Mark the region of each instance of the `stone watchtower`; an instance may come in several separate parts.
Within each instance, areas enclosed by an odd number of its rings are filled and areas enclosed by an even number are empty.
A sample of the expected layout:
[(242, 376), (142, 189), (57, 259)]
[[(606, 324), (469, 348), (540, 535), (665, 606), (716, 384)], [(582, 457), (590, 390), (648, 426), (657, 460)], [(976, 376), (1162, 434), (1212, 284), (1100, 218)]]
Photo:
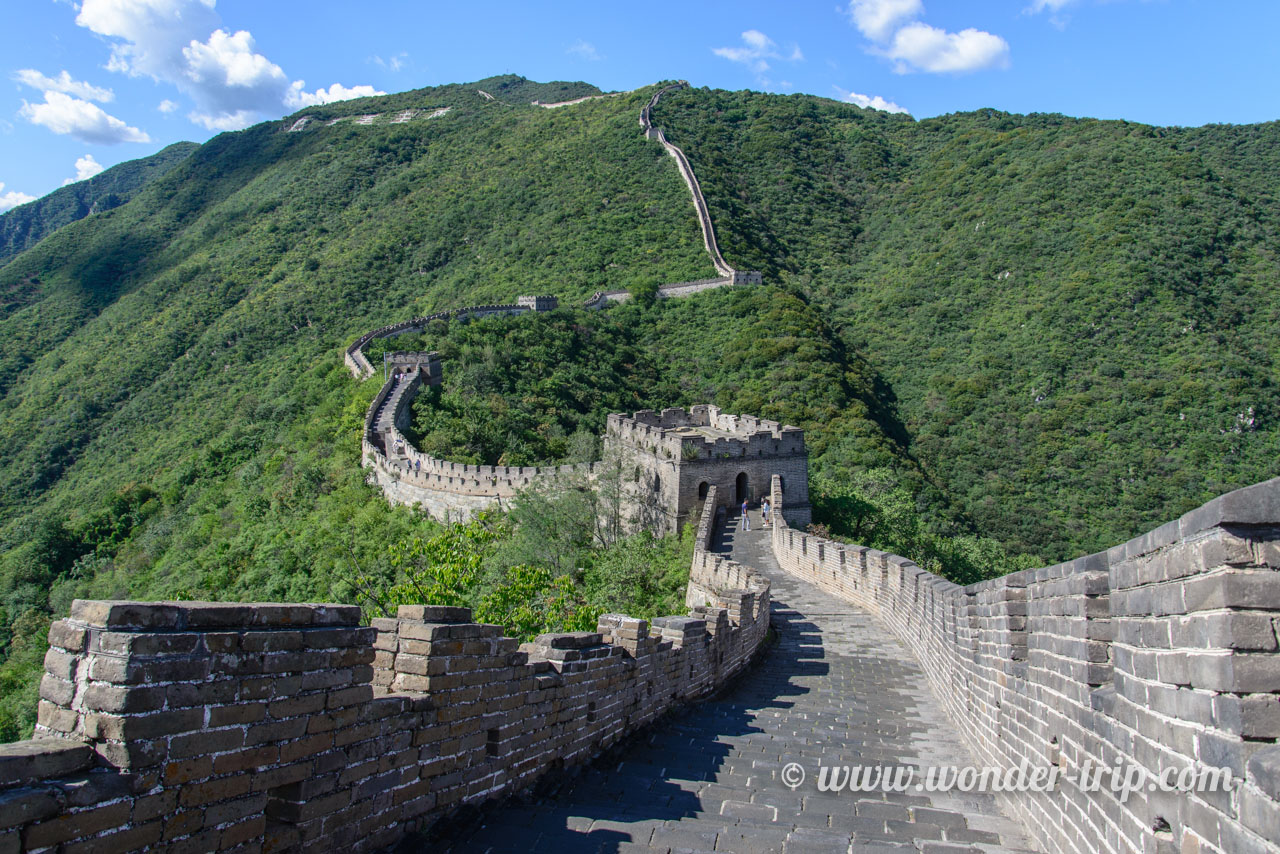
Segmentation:
[(725, 507), (738, 507), (744, 499), (754, 504), (768, 494), (773, 474), (781, 478), (784, 496), (784, 515), (790, 525), (803, 528), (812, 520), (807, 481), (807, 452), (802, 429), (755, 417), (725, 414), (713, 405), (696, 405), (689, 411), (677, 408), (638, 411), (631, 416), (610, 414), (604, 441), (606, 458), (621, 459), (624, 488), (641, 507), (650, 508), (656, 533), (677, 531), (693, 509), (701, 504), (711, 486), (717, 487), (717, 503)]
[(558, 306), (558, 298), (554, 296), (542, 295), (538, 296), (519, 296), (517, 299), (517, 305), (535, 312), (543, 312), (554, 311)]

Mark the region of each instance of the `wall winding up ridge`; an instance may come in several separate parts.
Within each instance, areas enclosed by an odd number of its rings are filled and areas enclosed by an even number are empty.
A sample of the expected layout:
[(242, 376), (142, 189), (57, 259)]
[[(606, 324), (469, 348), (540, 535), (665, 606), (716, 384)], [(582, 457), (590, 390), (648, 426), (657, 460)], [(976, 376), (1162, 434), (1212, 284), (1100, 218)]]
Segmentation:
[[(466, 519), (481, 510), (499, 505), (535, 482), (568, 475), (592, 475), (592, 465), (536, 467), (475, 466), (444, 461), (418, 451), (401, 432), (409, 426), (409, 408), (422, 386), (439, 383), (438, 358), (433, 354), (392, 354), (387, 357), (392, 371), (367, 412), (362, 445), (362, 463), (390, 501), (422, 507), (437, 520)], [(664, 93), (688, 86), (682, 82), (659, 89), (641, 112), (640, 123), (647, 137), (657, 139), (675, 159), (693, 199), (707, 251), (721, 277), (659, 286), (658, 299), (677, 298), (720, 287), (763, 284), (760, 272), (736, 271), (723, 260), (716, 243), (713, 224), (692, 167), (681, 150), (667, 141), (661, 130), (651, 125), (650, 112)], [(431, 321), (551, 310), (557, 307), (557, 298), (524, 296), (512, 304), (472, 306), (440, 312), (381, 327), (361, 336), (346, 349), (344, 362), (358, 380), (370, 377), (377, 371), (365, 354), (366, 345), (375, 340), (424, 330)], [(598, 292), (585, 302), (586, 308), (599, 308), (631, 298), (628, 291)], [(553, 104), (535, 104), (546, 107), (566, 106), (606, 95)]]
[[(1124, 852), (1253, 854), (1280, 850), (1280, 520), (1279, 478), (1219, 497), (1181, 518), (1108, 551), (1049, 567), (1021, 572), (961, 588), (897, 556), (792, 530), (783, 520), (772, 531), (773, 552), (783, 569), (873, 613), (919, 659), (937, 696), (983, 763), (1005, 767), (1054, 765), (1073, 775), (1086, 766), (1136, 765), (1155, 775), (1167, 769), (1227, 767), (1242, 785), (1233, 792), (1168, 793), (1140, 790), (1123, 803), (1109, 788), (1089, 793), (1066, 781), (1053, 793), (1008, 795), (1011, 807), (1048, 853)], [(775, 479), (774, 506), (781, 508), (783, 497)]]
[(679, 82), (660, 88), (642, 110), (640, 117), (640, 124), (647, 137), (658, 140), (676, 161), (681, 175), (684, 179), (691, 193), (699, 219), (703, 234), (705, 247), (710, 255), (716, 269), (722, 276), (733, 277), (736, 271), (725, 261), (720, 252), (716, 239), (713, 224), (699, 184), (687, 157), (681, 149), (668, 141), (662, 129), (654, 126), (651, 120), (651, 112), (664, 94), (689, 87), (686, 81)]

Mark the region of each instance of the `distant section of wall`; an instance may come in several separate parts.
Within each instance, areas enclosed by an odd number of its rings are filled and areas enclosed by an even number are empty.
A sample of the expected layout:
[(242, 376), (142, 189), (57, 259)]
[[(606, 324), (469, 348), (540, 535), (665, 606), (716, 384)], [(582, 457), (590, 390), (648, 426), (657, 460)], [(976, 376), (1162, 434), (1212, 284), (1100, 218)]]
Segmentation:
[(699, 184), (688, 159), (680, 148), (668, 141), (663, 130), (652, 125), (652, 111), (664, 94), (688, 87), (687, 81), (680, 81), (657, 90), (641, 113), (639, 122), (647, 138), (656, 139), (676, 161), (681, 175), (684, 179), (691, 193), (704, 239), (704, 245), (718, 273), (722, 276), (733, 278), (737, 272), (724, 259), (719, 250), (713, 224)]
[(5, 850), (97, 851), (369, 851), (390, 845), (453, 809), (520, 791), (547, 773), (583, 762), (676, 706), (716, 692), (748, 663), (768, 633), (769, 582), (742, 567), (709, 564), (705, 571), (695, 560), (692, 577), (704, 594), (691, 616), (661, 617), (650, 623), (622, 615), (602, 615), (596, 632), (542, 635), (526, 645), (502, 636), (499, 626), (474, 624), (467, 608), (400, 606), (398, 617), (359, 626), (360, 608), (330, 605), (106, 602), (75, 601), (70, 617), (52, 626), (35, 740), (0, 746), (0, 845)]
[[(753, 285), (759, 285), (763, 283), (762, 275), (757, 272), (734, 272), (732, 276), (660, 285), (655, 296), (659, 299), (670, 299), (690, 296), (696, 293), (726, 287)], [(593, 309), (604, 308), (610, 304), (628, 301), (632, 296), (630, 292), (625, 290), (615, 290), (596, 293), (584, 303), (584, 308)]]
[[(962, 588), (931, 574), (903, 558), (794, 531), (785, 522), (773, 528), (773, 550), (782, 568), (874, 613), (917, 657), (941, 701), (984, 764), (1054, 766), (1062, 772), (1057, 792), (1008, 796), (1012, 808), (1048, 853), (1151, 852), (1251, 853), (1280, 851), (1280, 488), (1280, 478), (1222, 496), (1169, 524), (1107, 552)], [(1226, 767), (1241, 785), (1232, 792), (1150, 792), (1151, 776), (1124, 802), (1111, 787), (1087, 793), (1072, 781), (1086, 768), (1111, 767), (1135, 765), (1152, 775)], [(775, 480), (773, 502), (785, 512), (784, 496)]]
[(373, 340), (423, 331), (432, 320), (457, 319), (488, 316), (500, 314), (516, 315), (534, 311), (552, 311), (558, 304), (556, 297), (542, 296), (519, 297), (516, 304), (490, 305), (479, 305), (445, 311), (381, 327), (363, 335), (346, 349), (344, 361), (357, 380), (372, 376), (376, 370), (362, 351)]

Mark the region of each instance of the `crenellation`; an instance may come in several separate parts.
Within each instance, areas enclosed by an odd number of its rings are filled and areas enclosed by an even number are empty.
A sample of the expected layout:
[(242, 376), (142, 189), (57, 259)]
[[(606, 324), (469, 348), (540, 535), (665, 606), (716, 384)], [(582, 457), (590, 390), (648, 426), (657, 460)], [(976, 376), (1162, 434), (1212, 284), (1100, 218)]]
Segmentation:
[[(355, 606), (209, 603), (74, 602), (70, 617), (53, 624), (46, 680), (72, 688), (46, 691), (34, 740), (0, 747), (0, 794), (29, 848), (85, 840), (110, 853), (143, 850), (160, 843), (175, 849), (236, 850), (242, 845), (279, 851), (383, 848), (455, 808), (525, 789), (553, 769), (582, 762), (678, 705), (710, 694), (743, 668), (763, 642), (768, 628), (768, 580), (697, 548), (690, 583), (712, 603), (689, 616), (639, 620), (622, 615), (601, 616), (597, 631), (545, 634), (526, 645), (502, 636), (501, 627), (474, 623), (469, 609), (429, 605), (400, 606), (395, 618), (377, 618), (364, 628)], [(96, 761), (94, 795), (70, 801), (50, 793), (68, 791)]]
[[(1113, 791), (1083, 792), (1068, 779), (1051, 800), (1006, 794), (1006, 803), (1048, 852), (1078, 851), (1072, 840), (1093, 840), (1091, 851), (1163, 850), (1166, 843), (1201, 852), (1264, 851), (1278, 843), (1268, 835), (1280, 820), (1280, 801), (1248, 773), (1255, 756), (1275, 756), (1280, 717), (1280, 668), (1273, 643), (1280, 610), (1279, 479), (1227, 494), (1178, 521), (1105, 552), (961, 588), (927, 573), (908, 561), (873, 549), (832, 543), (790, 529), (778, 478), (771, 483), (775, 507), (783, 511), (770, 537), (781, 567), (873, 612), (917, 657), (944, 708), (966, 734), (981, 763), (1011, 767), (1026, 759), (1051, 762), (1074, 774), (1087, 763), (1109, 767), (1130, 762), (1158, 775), (1164, 768), (1229, 767), (1242, 784), (1235, 793), (1159, 793), (1141, 789), (1123, 803)], [(1152, 832), (1155, 815), (1170, 823), (1167, 838)], [(835, 567), (834, 553), (848, 555), (843, 567)]]

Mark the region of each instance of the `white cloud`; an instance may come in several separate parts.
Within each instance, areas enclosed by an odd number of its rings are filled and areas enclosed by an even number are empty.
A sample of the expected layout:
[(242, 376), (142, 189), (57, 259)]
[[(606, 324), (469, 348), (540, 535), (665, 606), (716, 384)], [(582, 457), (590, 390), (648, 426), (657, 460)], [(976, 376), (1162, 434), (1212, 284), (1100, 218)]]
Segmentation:
[(598, 61), (602, 59), (595, 46), (589, 42), (580, 39), (567, 49), (566, 53), (578, 56), (579, 58), (590, 61)]
[[(919, 70), (937, 73), (973, 71), (993, 67), (1007, 67), (1009, 63), (1009, 45), (1003, 38), (971, 27), (954, 34), (916, 20), (924, 14), (923, 0), (850, 0), (848, 12), (854, 25), (870, 40), (878, 44), (868, 51), (896, 60), (895, 71), (901, 73)], [(1073, 0), (1032, 0), (1036, 6), (1058, 8)]]
[(189, 120), (204, 127), (209, 130), (223, 132), (241, 130), (253, 124), (256, 113), (250, 110), (237, 110), (232, 112), (206, 113), (195, 111), (188, 113)]
[(1048, 10), (1052, 12), (1057, 12), (1074, 2), (1074, 0), (1035, 0), (1027, 10), (1028, 12), (1033, 14)]
[(137, 75), (163, 76), (168, 71), (182, 67), (181, 49), (192, 41), (199, 39), (219, 26), (220, 18), (214, 10), (215, 0), (83, 0), (75, 23), (98, 34), (121, 40), (112, 44), (112, 63), (118, 70)]
[(108, 69), (172, 84), (193, 99), (196, 108), (187, 116), (194, 122), (212, 130), (240, 130), (261, 117), (281, 114), (282, 108), (296, 106), (300, 97), (316, 103), (376, 93), (370, 86), (347, 88), (338, 84), (312, 94), (303, 92), (304, 81), (290, 81), (282, 68), (257, 50), (250, 31), (223, 28), (213, 0), (82, 0), (76, 24), (113, 40)]
[(220, 25), (220, 18), (214, 10), (215, 0), (82, 0), (76, 20), (77, 24), (100, 35), (119, 40), (112, 44), (112, 55), (108, 66), (111, 70), (173, 82), (185, 72), (183, 49), (193, 41), (203, 40)]
[(755, 30), (748, 30), (741, 34), (744, 47), (730, 47), (714, 48), (712, 53), (723, 58), (746, 65), (759, 74), (769, 69), (767, 58), (777, 58), (776, 44), (762, 32)]
[(889, 101), (878, 95), (870, 96), (851, 91), (847, 92), (842, 92), (843, 99), (860, 107), (874, 109), (892, 113), (908, 113), (908, 110), (893, 102)]
[(966, 72), (993, 67), (1007, 67), (1009, 60), (1009, 45), (1005, 40), (990, 33), (970, 28), (954, 34), (917, 21), (898, 30), (885, 54), (898, 62), (895, 69), (898, 73), (920, 70), (937, 73), (954, 72)]
[(50, 78), (35, 69), (21, 69), (15, 73), (15, 80), (42, 92), (55, 91), (86, 99), (107, 102), (113, 100), (114, 94), (111, 90), (94, 86), (86, 82), (74, 80), (65, 69), (55, 78)]
[(76, 177), (64, 180), (63, 186), (89, 179), (103, 171), (104, 167), (90, 154), (87, 154), (76, 160), (75, 165), (77, 172)]
[(745, 65), (752, 70), (763, 85), (772, 85), (763, 75), (770, 69), (769, 60), (783, 60), (791, 62), (803, 61), (804, 57), (798, 45), (793, 45), (789, 54), (785, 55), (779, 52), (778, 45), (764, 33), (754, 29), (741, 33), (743, 47), (729, 47), (713, 48), (712, 52), (718, 56)]
[(373, 56), (372, 61), (378, 65), (388, 69), (393, 72), (398, 72), (408, 64), (409, 54), (403, 51), (386, 59), (379, 56)]
[(168, 114), (174, 112), (179, 108), (179, 104), (169, 99), (165, 99), (158, 105), (157, 109), (162, 113)]
[(219, 28), (211, 34), (206, 42), (193, 41), (182, 50), (186, 65), (184, 73), (197, 95), (204, 113), (213, 113), (215, 118), (241, 112), (268, 112), (279, 105), (291, 85), (282, 68), (254, 50), (254, 40), (248, 31), (239, 31), (233, 34)]
[(848, 11), (855, 25), (865, 36), (876, 41), (887, 41), (893, 34), (899, 24), (917, 17), (923, 13), (923, 5), (921, 0), (851, 0)]
[(294, 109), (365, 97), (381, 96), (387, 94), (368, 85), (362, 85), (349, 88), (337, 83), (332, 84), (328, 90), (321, 88), (312, 93), (304, 91), (302, 81), (296, 81), (291, 87), (290, 91), (285, 100), (286, 105)]
[(15, 207), (35, 200), (36, 196), (31, 196), (21, 192), (15, 191), (3, 192), (5, 184), (0, 181), (0, 213), (5, 212)]
[(108, 114), (95, 104), (58, 92), (50, 91), (45, 93), (45, 103), (31, 104), (24, 102), (20, 112), (31, 123), (44, 126), (58, 134), (68, 134), (86, 142), (98, 144), (114, 144), (124, 142), (149, 142), (150, 138), (146, 133)]

